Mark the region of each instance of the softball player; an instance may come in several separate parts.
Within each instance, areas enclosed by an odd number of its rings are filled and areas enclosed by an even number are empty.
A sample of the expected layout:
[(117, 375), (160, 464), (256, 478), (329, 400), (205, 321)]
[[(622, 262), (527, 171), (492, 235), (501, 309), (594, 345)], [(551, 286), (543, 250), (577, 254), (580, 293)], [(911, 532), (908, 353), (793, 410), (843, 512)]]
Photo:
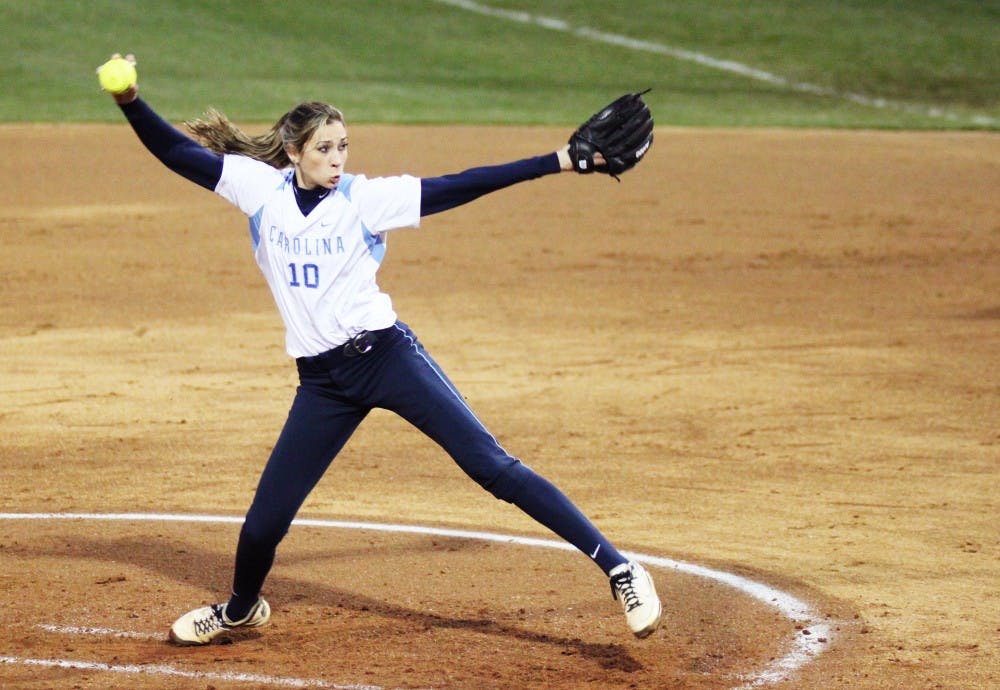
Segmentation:
[(435, 178), (406, 176), (375, 178), (347, 173), (348, 135), (342, 113), (326, 103), (304, 102), (285, 114), (267, 133), (256, 137), (246, 135), (215, 110), (188, 125), (204, 146), (165, 122), (140, 98), (136, 87), (114, 97), (143, 145), (167, 167), (234, 204), (248, 216), (253, 252), (286, 326), (286, 350), (296, 362), (300, 382), (283, 429), (266, 464), (239, 536), (231, 595), (227, 602), (192, 610), (173, 623), (170, 638), (179, 645), (204, 645), (228, 629), (260, 626), (268, 622), (271, 610), (260, 593), (279, 546), (299, 508), (362, 420), (373, 408), (391, 409), (439, 444), (471, 478), (497, 498), (510, 502), (583, 552), (609, 577), (613, 596), (621, 601), (630, 630), (640, 638), (658, 628), (662, 610), (651, 577), (642, 566), (623, 557), (560, 490), (508, 452), (484, 426), (407, 325), (398, 320), (389, 297), (380, 290), (375, 280), (390, 229), (419, 226), (421, 217), (449, 209), (513, 184), (572, 169), (567, 150)]

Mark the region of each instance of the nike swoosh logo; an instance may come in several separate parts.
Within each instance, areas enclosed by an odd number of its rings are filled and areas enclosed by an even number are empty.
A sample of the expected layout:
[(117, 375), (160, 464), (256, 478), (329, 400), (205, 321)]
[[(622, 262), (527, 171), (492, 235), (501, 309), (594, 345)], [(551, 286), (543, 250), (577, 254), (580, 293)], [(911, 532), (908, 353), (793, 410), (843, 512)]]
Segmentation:
[(593, 553), (589, 554), (592, 559), (595, 558), (600, 549), (601, 545), (599, 544), (598, 544)]

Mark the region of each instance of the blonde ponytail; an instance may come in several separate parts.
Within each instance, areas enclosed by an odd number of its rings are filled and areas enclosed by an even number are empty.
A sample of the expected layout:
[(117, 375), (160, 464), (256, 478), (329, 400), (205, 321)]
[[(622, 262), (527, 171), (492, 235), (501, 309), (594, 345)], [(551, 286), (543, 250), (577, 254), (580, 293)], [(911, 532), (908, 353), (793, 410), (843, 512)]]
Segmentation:
[(202, 144), (216, 153), (242, 155), (259, 160), (279, 169), (289, 167), (292, 163), (287, 153), (286, 146), (301, 152), (318, 127), (335, 122), (345, 122), (342, 113), (331, 105), (321, 102), (304, 102), (285, 114), (266, 133), (256, 136), (248, 135), (235, 125), (221, 112), (213, 108), (208, 109), (202, 118), (185, 121), (185, 125)]

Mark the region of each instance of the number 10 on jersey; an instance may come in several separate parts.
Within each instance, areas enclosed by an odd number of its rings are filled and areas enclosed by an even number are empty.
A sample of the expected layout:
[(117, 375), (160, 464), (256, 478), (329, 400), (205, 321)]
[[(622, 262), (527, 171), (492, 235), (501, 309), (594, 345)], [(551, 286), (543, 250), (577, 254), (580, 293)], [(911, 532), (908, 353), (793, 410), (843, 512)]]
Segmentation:
[(316, 264), (307, 263), (300, 266), (295, 263), (289, 263), (288, 266), (290, 274), (289, 285), (292, 287), (318, 288), (319, 282), (319, 270)]

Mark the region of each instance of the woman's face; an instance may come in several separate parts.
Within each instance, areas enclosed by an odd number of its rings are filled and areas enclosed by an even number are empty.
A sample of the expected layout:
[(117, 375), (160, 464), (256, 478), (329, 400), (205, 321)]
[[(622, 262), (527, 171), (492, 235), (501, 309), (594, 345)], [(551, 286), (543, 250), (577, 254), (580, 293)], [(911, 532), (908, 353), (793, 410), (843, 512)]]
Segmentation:
[(337, 121), (321, 126), (316, 130), (301, 152), (290, 149), (289, 155), (295, 165), (298, 185), (304, 189), (312, 189), (319, 187), (335, 189), (338, 184), (348, 157), (348, 143), (346, 127), (343, 122)]

